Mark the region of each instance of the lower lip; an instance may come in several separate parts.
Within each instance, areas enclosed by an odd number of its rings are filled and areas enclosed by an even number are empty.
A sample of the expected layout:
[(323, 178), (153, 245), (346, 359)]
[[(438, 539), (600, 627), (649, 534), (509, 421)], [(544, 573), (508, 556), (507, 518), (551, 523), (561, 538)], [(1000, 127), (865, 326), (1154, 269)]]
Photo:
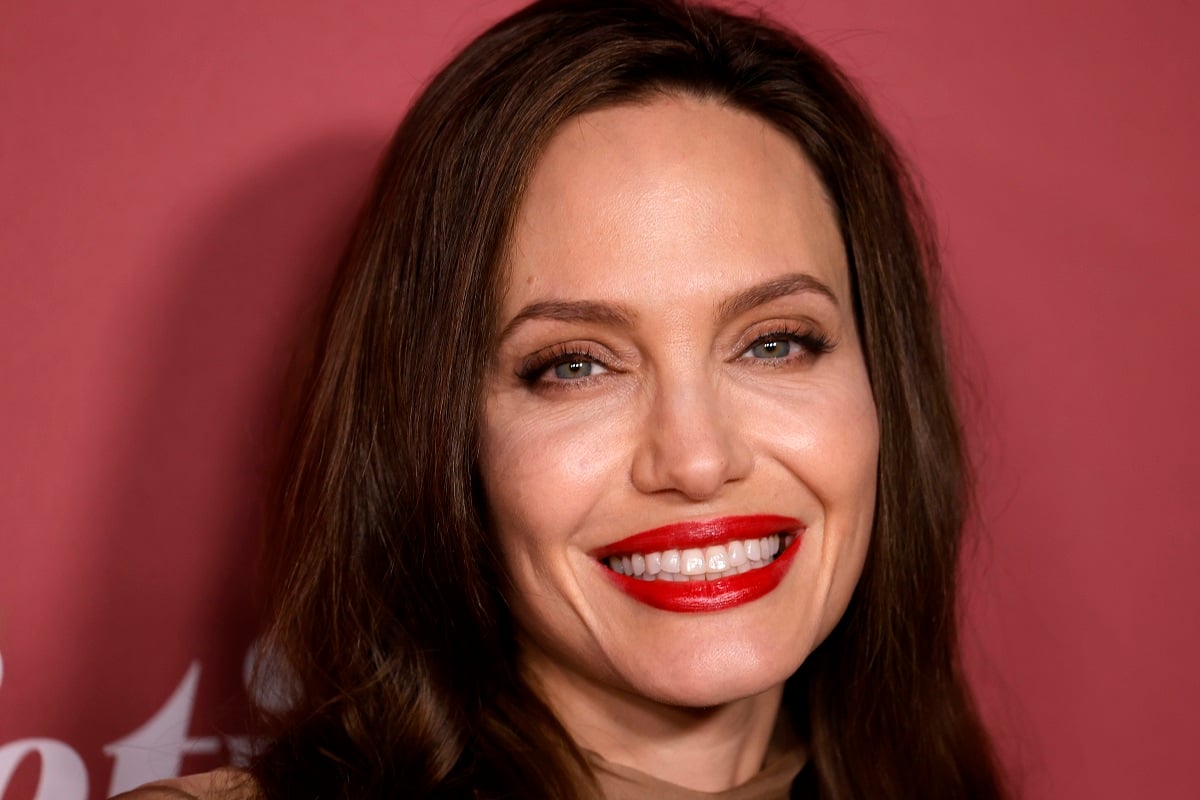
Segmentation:
[(739, 574), (718, 579), (686, 582), (657, 580), (647, 581), (621, 574), (605, 568), (604, 572), (617, 587), (636, 600), (660, 610), (691, 613), (719, 611), (748, 603), (765, 596), (779, 585), (793, 561), (802, 541), (803, 531), (798, 531), (789, 546), (768, 565)]

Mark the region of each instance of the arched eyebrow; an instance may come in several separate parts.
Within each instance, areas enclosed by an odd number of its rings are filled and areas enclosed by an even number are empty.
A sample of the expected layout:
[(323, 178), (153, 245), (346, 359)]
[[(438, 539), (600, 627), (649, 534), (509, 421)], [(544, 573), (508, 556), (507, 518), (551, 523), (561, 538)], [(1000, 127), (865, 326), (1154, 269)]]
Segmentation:
[(629, 326), (636, 318), (636, 313), (622, 305), (583, 300), (577, 301), (547, 300), (532, 303), (523, 307), (503, 329), (500, 336), (500, 341), (504, 341), (521, 323), (535, 319), (545, 319), (568, 322), (595, 323), (611, 327)]
[[(507, 324), (502, 331), (499, 339), (502, 343), (522, 323), (535, 319), (602, 324), (609, 327), (631, 326), (638, 315), (627, 306), (586, 300), (544, 300), (525, 305)], [(721, 301), (717, 308), (718, 318), (723, 323), (742, 313), (779, 298), (801, 293), (812, 292), (825, 297), (837, 308), (840, 304), (832, 289), (815, 277), (806, 273), (793, 273), (749, 287)]]
[(809, 292), (824, 296), (837, 308), (839, 304), (838, 298), (829, 286), (814, 276), (806, 273), (792, 273), (745, 289), (722, 301), (718, 304), (718, 319), (725, 322), (745, 312), (774, 300), (791, 295)]

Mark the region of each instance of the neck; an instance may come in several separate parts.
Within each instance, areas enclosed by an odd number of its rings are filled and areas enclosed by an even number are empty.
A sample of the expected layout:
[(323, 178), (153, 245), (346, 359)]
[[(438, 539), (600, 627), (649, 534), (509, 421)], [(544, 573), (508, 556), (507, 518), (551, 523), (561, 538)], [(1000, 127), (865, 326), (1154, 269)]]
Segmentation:
[(724, 791), (746, 782), (761, 770), (775, 728), (782, 699), (782, 684), (754, 696), (709, 708), (690, 708), (666, 705), (605, 685), (538, 664), (536, 668), (527, 664), (534, 686), (580, 748), (597, 753), (606, 760), (685, 788), (707, 792)]

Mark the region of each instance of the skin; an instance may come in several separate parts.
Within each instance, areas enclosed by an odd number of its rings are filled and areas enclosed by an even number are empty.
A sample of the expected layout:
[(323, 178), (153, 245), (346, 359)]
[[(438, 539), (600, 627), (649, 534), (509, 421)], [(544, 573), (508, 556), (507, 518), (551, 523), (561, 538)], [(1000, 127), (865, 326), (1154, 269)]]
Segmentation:
[[(759, 118), (705, 99), (666, 96), (639, 104), (610, 107), (575, 118), (554, 135), (531, 176), (514, 233), (497, 351), (486, 394), (480, 468), (492, 518), (511, 578), (523, 669), (579, 745), (613, 761), (695, 790), (718, 791), (744, 782), (760, 769), (777, 718), (784, 683), (841, 618), (861, 570), (872, 527), (878, 447), (877, 417), (855, 325), (844, 247), (825, 191), (796, 143)], [(808, 527), (793, 565), (778, 588), (756, 601), (715, 612), (674, 613), (645, 606), (615, 588), (590, 550), (667, 523), (743, 514), (779, 514), (801, 519)], [(828, 339), (828, 353), (805, 347), (813, 334)], [(779, 296), (747, 292), (773, 286)]]
[(222, 798), (226, 800), (249, 800), (258, 796), (246, 773), (239, 770), (228, 768), (221, 768), (211, 772), (156, 782), (144, 785), (133, 791), (116, 796), (111, 800), (193, 800)]

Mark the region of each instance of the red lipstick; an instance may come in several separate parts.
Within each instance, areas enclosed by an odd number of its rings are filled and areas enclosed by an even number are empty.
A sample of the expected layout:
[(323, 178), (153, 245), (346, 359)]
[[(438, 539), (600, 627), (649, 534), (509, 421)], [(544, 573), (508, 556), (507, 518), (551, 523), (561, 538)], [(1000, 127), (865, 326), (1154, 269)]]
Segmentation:
[(770, 563), (746, 572), (717, 579), (690, 581), (647, 580), (620, 574), (605, 567), (604, 571), (617, 587), (636, 600), (661, 610), (680, 612), (701, 612), (721, 610), (753, 601), (772, 591), (782, 580), (800, 547), (805, 526), (798, 519), (774, 515), (755, 515), (722, 518), (703, 521), (677, 523), (646, 531), (592, 551), (591, 555), (600, 560), (616, 555), (655, 552), (674, 549), (699, 548), (735, 540), (760, 538), (777, 534), (792, 534), (795, 540)]

